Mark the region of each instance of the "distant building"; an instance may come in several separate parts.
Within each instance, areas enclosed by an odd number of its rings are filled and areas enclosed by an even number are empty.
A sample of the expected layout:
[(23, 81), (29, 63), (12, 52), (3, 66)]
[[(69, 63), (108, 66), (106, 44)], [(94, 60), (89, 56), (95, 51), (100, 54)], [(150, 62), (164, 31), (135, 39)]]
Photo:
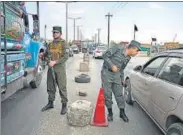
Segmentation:
[(167, 49), (178, 48), (180, 46), (179, 42), (166, 42), (165, 44), (164, 42), (164, 47)]
[(127, 41), (121, 41), (119, 44), (123, 46), (126, 46), (130, 43)]
[(183, 47), (183, 43), (179, 43), (179, 47)]

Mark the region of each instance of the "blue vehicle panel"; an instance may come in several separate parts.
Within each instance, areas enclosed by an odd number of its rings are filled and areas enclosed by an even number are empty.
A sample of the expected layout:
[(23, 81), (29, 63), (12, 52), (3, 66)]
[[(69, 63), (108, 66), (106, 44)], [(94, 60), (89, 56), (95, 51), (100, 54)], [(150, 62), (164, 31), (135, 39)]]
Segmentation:
[(26, 68), (32, 68), (37, 66), (39, 51), (42, 49), (44, 49), (44, 45), (42, 43), (35, 41), (31, 39), (31, 35), (29, 34), (25, 34), (24, 36), (23, 43), (25, 50), (25, 54), (29, 54), (31, 55), (29, 60), (26, 60)]

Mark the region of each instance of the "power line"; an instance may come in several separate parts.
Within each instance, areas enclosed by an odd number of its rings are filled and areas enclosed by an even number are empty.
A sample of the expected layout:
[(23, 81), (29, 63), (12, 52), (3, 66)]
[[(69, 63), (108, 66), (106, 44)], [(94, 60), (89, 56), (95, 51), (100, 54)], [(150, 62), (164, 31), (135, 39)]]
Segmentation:
[[(121, 9), (125, 7), (128, 3), (129, 2), (123, 3), (125, 2), (121, 2), (121, 3), (118, 7), (117, 9)], [(115, 14), (120, 10), (115, 10), (117, 11), (113, 12), (113, 14)]]
[(116, 2), (114, 6), (112, 8), (110, 12), (113, 13), (111, 12), (117, 8), (115, 7), (119, 7), (120, 4), (121, 6), (121, 2), (119, 3), (120, 2)]

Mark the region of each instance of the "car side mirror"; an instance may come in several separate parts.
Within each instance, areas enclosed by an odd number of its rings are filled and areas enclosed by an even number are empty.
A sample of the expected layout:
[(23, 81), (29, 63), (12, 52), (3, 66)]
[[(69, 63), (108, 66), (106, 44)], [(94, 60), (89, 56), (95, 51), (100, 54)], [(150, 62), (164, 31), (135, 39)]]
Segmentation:
[(139, 65), (135, 67), (134, 70), (135, 71), (141, 71), (143, 67), (140, 65)]

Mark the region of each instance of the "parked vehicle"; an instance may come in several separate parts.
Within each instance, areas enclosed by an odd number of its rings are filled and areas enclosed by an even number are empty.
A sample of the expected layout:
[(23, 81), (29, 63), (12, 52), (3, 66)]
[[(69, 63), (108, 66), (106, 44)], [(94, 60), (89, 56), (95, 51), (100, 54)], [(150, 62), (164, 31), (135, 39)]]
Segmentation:
[(0, 39), (1, 61), (1, 65), (0, 69), (1, 75), (0, 81), (1, 87), (1, 101), (5, 100), (6, 99), (16, 92), (16, 91), (25, 87), (26, 87), (29, 83), (32, 88), (36, 88), (40, 85), (42, 78), (43, 69), (42, 64), (42, 59), (39, 57), (45, 50), (43, 43), (39, 42), (38, 39), (39, 27), (38, 22), (39, 24), (39, 19), (37, 15), (33, 15), (33, 25), (34, 23), (33, 30), (34, 34), (32, 36), (29, 32), (28, 23), (27, 24), (28, 18), (28, 16), (23, 15), (23, 21), (20, 17), (20, 15), (19, 2), (13, 1), (15, 2), (0, 2), (1, 14), (1, 19), (0, 24), (1, 28)]
[(102, 58), (103, 53), (107, 50), (107, 47), (105, 46), (97, 46), (95, 50), (93, 52), (93, 58), (96, 58), (94, 59), (98, 58)]
[(89, 52), (89, 54), (93, 54), (94, 50), (95, 50), (93, 46), (90, 46), (88, 50)]
[(145, 111), (150, 117), (159, 127), (166, 135), (183, 135), (183, 48), (178, 48), (180, 49), (171, 50), (163, 52), (155, 56), (143, 65), (136, 66), (131, 73), (125, 75), (125, 87), (124, 92), (126, 103), (132, 105), (135, 100)]
[(69, 57), (73, 57), (74, 53), (73, 55), (73, 51), (71, 47), (69, 47), (68, 52), (69, 50), (68, 54), (69, 52)]
[(79, 53), (79, 49), (77, 45), (72, 45), (71, 47), (74, 53), (77, 54)]

